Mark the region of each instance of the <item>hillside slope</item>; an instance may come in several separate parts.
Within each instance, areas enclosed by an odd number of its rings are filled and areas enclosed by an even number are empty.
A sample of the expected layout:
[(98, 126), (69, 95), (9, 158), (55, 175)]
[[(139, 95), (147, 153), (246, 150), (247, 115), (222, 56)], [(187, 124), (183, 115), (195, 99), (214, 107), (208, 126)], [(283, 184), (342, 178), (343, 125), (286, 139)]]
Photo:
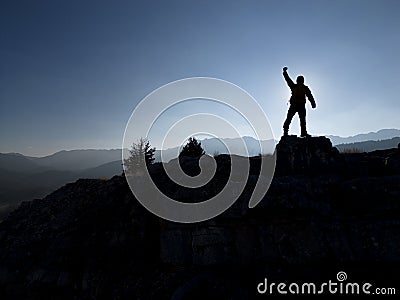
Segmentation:
[(337, 148), (341, 151), (350, 151), (369, 152), (377, 150), (381, 150), (393, 148), (397, 148), (400, 143), (400, 137), (396, 137), (394, 138), (385, 140), (371, 141), (357, 142), (355, 143), (341, 144), (334, 146)]

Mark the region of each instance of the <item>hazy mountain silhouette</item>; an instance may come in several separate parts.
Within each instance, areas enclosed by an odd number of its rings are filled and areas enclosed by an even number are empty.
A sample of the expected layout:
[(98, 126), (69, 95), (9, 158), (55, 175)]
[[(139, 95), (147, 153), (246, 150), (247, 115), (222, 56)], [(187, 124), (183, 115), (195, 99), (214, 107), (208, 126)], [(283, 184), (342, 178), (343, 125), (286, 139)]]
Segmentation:
[[(248, 153), (244, 152), (241, 146), (242, 144), (242, 138), (224, 138), (220, 139), (216, 138), (212, 138), (200, 140), (202, 148), (204, 149), (206, 153), (210, 155), (219, 154), (229, 154), (227, 147), (231, 148), (231, 154), (239, 155), (244, 156), (256, 156), (263, 152), (263, 154), (273, 153), (275, 146), (275, 141), (271, 139), (272, 140), (265, 140), (259, 141), (252, 137), (244, 136), (243, 140), (247, 148)], [(177, 157), (180, 151), (180, 147), (174, 147), (163, 150), (163, 161), (166, 162)], [(155, 161), (161, 161), (161, 151), (156, 149), (155, 156)], [(225, 147), (224, 142), (226, 145)]]
[(371, 132), (363, 134), (359, 134), (352, 136), (346, 137), (342, 137), (333, 135), (329, 135), (327, 136), (331, 141), (333, 145), (352, 143), (358, 142), (369, 141), (369, 140), (374, 141), (390, 139), (394, 137), (400, 137), (400, 130), (398, 129), (382, 129), (376, 132)]
[(69, 170), (73, 171), (96, 167), (103, 164), (121, 159), (121, 150), (119, 149), (104, 150), (90, 149), (84, 150), (73, 150), (65, 151), (67, 150), (60, 151), (48, 156), (42, 157), (29, 157), (32, 161), (40, 166), (49, 168), (53, 169), (64, 170)]
[(121, 160), (121, 149), (102, 150), (92, 149), (85, 149), (83, 150), (71, 150), (67, 151), (65, 150), (54, 153), (54, 154), (42, 157), (35, 157), (27, 156), (17, 153), (0, 153), (0, 169), (8, 170), (16, 172), (29, 173), (37, 173), (42, 171), (51, 170), (76, 171), (82, 171), (90, 168), (94, 168), (104, 164)]
[[(15, 156), (6, 154), (2, 156), (2, 165), (0, 165), (0, 219), (23, 200), (28, 200), (34, 198), (42, 198), (54, 190), (70, 182), (72, 182), (80, 178), (111, 178), (112, 176), (122, 174), (123, 170), (121, 160), (114, 161), (105, 163), (95, 167), (82, 170), (68, 171), (70, 170), (62, 170), (46, 169), (33, 163), (28, 159), (20, 155)], [(9, 170), (12, 162), (17, 162), (18, 171)], [(27, 166), (20, 165), (21, 162), (26, 162)]]
[(340, 151), (351, 150), (357, 150), (363, 152), (369, 152), (377, 150), (382, 150), (392, 148), (396, 148), (400, 142), (400, 137), (395, 137), (393, 138), (384, 140), (374, 141), (368, 141), (352, 143), (342, 144), (336, 145), (336, 149), (337, 147)]
[(107, 163), (101, 165), (96, 167), (87, 169), (79, 173), (79, 176), (81, 176), (81, 178), (101, 178), (99, 177), (111, 178), (112, 176), (122, 174), (123, 170), (122, 161), (120, 160), (116, 160), (118, 161), (114, 161)]
[(43, 171), (49, 169), (46, 167), (40, 166), (40, 165), (33, 161), (28, 157), (23, 156), (22, 154), (14, 153), (8, 153), (6, 154), (0, 153), (0, 169), (7, 170), (7, 171), (27, 173), (33, 173)]
[[(358, 142), (374, 141), (387, 140), (396, 137), (400, 137), (400, 130), (396, 129), (383, 129), (376, 132), (372, 132), (348, 137), (344, 137), (332, 135), (327, 136), (331, 141), (334, 146), (340, 145), (339, 149), (348, 149), (340, 144), (346, 144)], [(210, 155), (219, 154), (227, 154), (228, 152), (223, 142), (232, 149), (234, 154), (246, 156), (246, 153), (240, 150), (241, 138), (225, 138), (221, 139), (215, 138), (208, 139), (200, 140), (202, 146), (206, 153)], [(259, 142), (252, 137), (243, 137), (248, 150), (249, 156), (255, 156), (261, 153)], [(396, 147), (398, 145), (391, 142), (375, 143), (374, 146), (365, 146), (364, 151), (371, 151)], [(172, 159), (177, 157), (180, 147), (174, 147), (163, 150), (163, 161), (167, 162)], [(261, 143), (265, 153), (273, 153), (276, 142), (272, 140), (263, 140)], [(155, 156), (155, 161), (161, 161), (161, 151), (156, 149)], [(364, 145), (356, 145), (361, 147)]]

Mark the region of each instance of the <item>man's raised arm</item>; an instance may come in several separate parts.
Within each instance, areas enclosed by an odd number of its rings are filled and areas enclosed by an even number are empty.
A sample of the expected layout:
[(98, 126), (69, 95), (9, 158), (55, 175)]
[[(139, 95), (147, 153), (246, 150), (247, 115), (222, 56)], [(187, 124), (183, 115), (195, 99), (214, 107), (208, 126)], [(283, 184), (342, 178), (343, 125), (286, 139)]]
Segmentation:
[(291, 89), (294, 88), (295, 85), (291, 78), (289, 76), (287, 72), (287, 69), (289, 68), (285, 67), (283, 69), (283, 75), (288, 85)]

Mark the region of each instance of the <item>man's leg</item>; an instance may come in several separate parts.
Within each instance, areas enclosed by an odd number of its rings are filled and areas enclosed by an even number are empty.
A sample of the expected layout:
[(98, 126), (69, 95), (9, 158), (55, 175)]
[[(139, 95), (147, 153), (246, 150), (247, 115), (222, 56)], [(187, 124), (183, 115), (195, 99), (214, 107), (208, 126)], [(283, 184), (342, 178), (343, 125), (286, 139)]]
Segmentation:
[(301, 136), (307, 136), (308, 134), (306, 128), (306, 110), (305, 105), (298, 108), (298, 112), (300, 121), (301, 132)]
[(291, 122), (294, 115), (295, 115), (296, 111), (295, 107), (292, 105), (291, 104), (287, 113), (287, 117), (283, 125), (284, 135), (288, 135), (289, 126)]

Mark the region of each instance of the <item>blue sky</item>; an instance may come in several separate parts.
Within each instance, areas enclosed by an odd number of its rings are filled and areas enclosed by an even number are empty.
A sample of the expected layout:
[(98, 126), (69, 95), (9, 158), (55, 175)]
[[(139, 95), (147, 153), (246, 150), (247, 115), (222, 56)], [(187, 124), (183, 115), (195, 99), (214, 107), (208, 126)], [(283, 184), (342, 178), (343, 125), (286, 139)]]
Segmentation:
[[(286, 102), (290, 94), (280, 71), (286, 64), (292, 77), (303, 74), (317, 101), (317, 110), (312, 110), (308, 104), (308, 131), (314, 135), (331, 134), (345, 136), (387, 128), (399, 128), (400, 45), (400, 2), (396, 0), (356, 1), (351, 0), (323, 1), (63, 1), (48, 1), (2, 1), (0, 7), (0, 152), (17, 152), (30, 155), (45, 155), (63, 149), (104, 148), (120, 148), (126, 124), (136, 104), (151, 91), (171, 81), (194, 76), (209, 76), (227, 80), (245, 89), (256, 99), (267, 114), (276, 138), (282, 134), (282, 126), (287, 110)], [(297, 116), (292, 122), (291, 132), (299, 132)]]

